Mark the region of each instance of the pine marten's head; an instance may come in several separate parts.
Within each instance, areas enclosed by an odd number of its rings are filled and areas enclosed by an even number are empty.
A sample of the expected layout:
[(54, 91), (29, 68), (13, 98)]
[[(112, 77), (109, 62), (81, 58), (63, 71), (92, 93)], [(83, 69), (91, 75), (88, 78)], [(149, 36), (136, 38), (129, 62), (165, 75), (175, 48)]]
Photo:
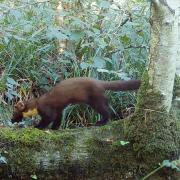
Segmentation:
[(22, 121), (23, 117), (23, 112), (25, 109), (26, 105), (22, 102), (21, 101), (17, 103), (14, 107), (14, 109), (11, 121), (12, 123), (17, 122), (18, 122)]
[(17, 122), (21, 122), (23, 118), (30, 117), (37, 115), (37, 109), (35, 108), (28, 108), (27, 104), (29, 103), (27, 102), (23, 102), (22, 101), (18, 102), (14, 107), (14, 110), (11, 121), (13, 123)]

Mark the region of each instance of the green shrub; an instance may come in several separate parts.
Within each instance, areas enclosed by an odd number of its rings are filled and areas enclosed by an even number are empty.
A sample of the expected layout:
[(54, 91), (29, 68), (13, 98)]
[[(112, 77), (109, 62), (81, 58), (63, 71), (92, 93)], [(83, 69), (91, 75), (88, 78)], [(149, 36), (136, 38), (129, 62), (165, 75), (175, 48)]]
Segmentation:
[[(0, 92), (5, 101), (12, 102), (20, 98), (29, 97), (33, 95), (37, 96), (47, 91), (61, 79), (65, 78), (81, 76), (95, 77), (95, 78), (107, 80), (135, 78), (140, 78), (146, 64), (147, 60), (149, 36), (149, 25), (148, 21), (149, 13), (149, 9), (148, 5), (141, 1), (131, 5), (128, 12), (118, 6), (113, 2), (98, 0), (73, 0), (69, 1), (65, 0), (61, 1), (68, 7), (58, 14), (56, 9), (58, 4), (57, 0), (44, 2), (30, 1), (13, 1), (6, 0), (1, 3), (0, 8), (2, 15), (0, 19), (1, 30), (0, 49), (0, 60), (1, 66), (0, 71), (1, 75), (0, 84)], [(111, 104), (111, 108), (114, 112), (118, 111), (119, 107), (122, 109), (135, 102), (134, 94), (121, 92), (123, 93), (110, 93)], [(59, 53), (59, 41), (65, 41), (67, 46), (62, 53)], [(64, 17), (64, 22), (63, 26), (59, 26), (56, 19), (56, 15)], [(81, 117), (85, 110), (92, 118), (92, 113), (86, 106), (80, 112)], [(66, 116), (70, 112), (74, 107), (65, 112)], [(73, 109), (72, 113), (77, 111)]]

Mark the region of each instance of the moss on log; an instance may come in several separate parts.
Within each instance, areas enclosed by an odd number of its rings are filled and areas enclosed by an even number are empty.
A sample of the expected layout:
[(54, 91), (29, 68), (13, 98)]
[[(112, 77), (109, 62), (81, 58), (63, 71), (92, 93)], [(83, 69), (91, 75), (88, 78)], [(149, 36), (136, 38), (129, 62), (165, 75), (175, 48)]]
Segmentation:
[[(80, 128), (71, 130), (43, 131), (33, 128), (16, 129), (10, 128), (0, 128), (0, 137), (1, 155), (7, 159), (7, 164), (1, 165), (0, 168), (0, 178), (5, 179), (9, 178), (14, 179), (29, 179), (33, 178), (44, 179), (108, 179), (138, 179), (144, 176), (158, 165), (158, 161), (151, 170), (147, 165), (138, 159), (137, 155), (133, 148), (133, 144), (128, 142), (124, 135), (124, 131), (128, 120), (124, 121), (119, 121), (111, 123), (102, 127)], [(161, 176), (159, 176), (161, 180)]]

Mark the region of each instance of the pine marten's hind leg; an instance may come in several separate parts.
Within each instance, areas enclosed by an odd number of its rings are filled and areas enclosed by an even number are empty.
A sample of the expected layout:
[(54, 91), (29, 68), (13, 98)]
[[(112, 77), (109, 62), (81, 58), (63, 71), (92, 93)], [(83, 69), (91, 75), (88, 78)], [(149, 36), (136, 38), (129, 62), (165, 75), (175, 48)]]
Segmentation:
[(109, 119), (109, 114), (108, 101), (104, 95), (101, 95), (95, 98), (92, 98), (90, 102), (90, 106), (97, 112), (102, 116), (100, 120), (96, 122), (96, 126), (98, 126), (103, 125), (107, 123)]
[(57, 117), (54, 119), (51, 129), (54, 130), (60, 129), (59, 128), (61, 124), (62, 113), (58, 113)]

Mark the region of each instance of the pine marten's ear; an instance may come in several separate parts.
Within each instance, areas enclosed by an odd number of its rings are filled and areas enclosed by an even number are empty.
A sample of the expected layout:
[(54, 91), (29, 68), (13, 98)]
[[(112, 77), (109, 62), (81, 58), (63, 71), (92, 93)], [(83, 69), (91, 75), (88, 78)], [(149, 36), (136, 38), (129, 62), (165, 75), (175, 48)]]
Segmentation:
[(21, 101), (20, 101), (14, 106), (17, 110), (22, 111), (25, 109), (25, 104)]

